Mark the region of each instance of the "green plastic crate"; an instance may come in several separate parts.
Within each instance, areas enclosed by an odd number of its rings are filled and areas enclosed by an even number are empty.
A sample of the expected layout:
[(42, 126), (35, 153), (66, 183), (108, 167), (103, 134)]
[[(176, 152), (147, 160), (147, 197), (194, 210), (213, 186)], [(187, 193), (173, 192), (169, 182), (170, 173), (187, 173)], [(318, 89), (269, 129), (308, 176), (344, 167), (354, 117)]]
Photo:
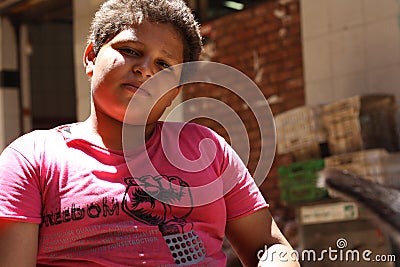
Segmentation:
[(324, 168), (324, 159), (317, 159), (315, 160), (310, 160), (310, 161), (294, 163), (290, 165), (284, 166), (279, 167), (278, 172), (280, 180), (280, 187), (290, 187), (300, 185), (306, 185), (315, 184), (317, 177), (317, 173)]
[(328, 197), (328, 193), (326, 189), (324, 188), (318, 188), (313, 185), (300, 185), (293, 187), (281, 188), (281, 200), (285, 202), (292, 203), (304, 202), (317, 200), (322, 199)]
[(323, 159), (317, 159), (304, 162), (293, 163), (293, 164), (287, 166), (283, 166), (278, 169), (278, 173), (280, 178), (280, 182), (281, 200), (285, 202), (292, 202), (290, 203), (312, 201), (322, 199), (327, 197), (328, 193), (326, 189), (322, 188), (317, 188), (316, 183), (318, 176), (318, 172), (323, 169), (325, 164)]

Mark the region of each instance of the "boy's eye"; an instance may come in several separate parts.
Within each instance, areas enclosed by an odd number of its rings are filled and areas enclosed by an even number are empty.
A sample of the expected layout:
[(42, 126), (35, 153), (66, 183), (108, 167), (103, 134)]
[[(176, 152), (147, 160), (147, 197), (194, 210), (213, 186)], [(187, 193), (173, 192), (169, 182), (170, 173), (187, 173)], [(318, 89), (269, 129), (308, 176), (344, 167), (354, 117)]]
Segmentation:
[(162, 61), (158, 63), (161, 67), (166, 69), (172, 66), (169, 65), (169, 64)]
[(128, 48), (123, 48), (119, 50), (128, 55), (140, 55), (138, 54), (140, 53), (135, 50)]

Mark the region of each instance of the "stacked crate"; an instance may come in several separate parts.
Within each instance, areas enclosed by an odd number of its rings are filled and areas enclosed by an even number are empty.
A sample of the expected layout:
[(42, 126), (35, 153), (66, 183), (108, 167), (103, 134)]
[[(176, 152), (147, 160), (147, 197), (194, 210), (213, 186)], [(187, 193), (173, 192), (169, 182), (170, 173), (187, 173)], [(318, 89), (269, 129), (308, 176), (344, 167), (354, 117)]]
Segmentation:
[[(400, 121), (396, 130), (396, 103), (393, 95), (378, 94), (357, 96), (339, 101), (325, 104), (319, 108), (311, 107), (301, 107), (276, 116), (278, 154), (290, 153), (294, 155), (295, 163), (279, 167), (280, 188), (281, 200), (297, 210), (296, 217), (299, 245), (299, 249), (318, 248), (325, 248), (331, 246), (341, 238), (345, 238), (351, 244), (359, 245), (360, 240), (377, 251), (385, 254), (390, 249), (385, 236), (379, 241), (375, 238), (372, 244), (370, 237), (377, 233), (377, 228), (368, 221), (369, 214), (362, 208), (358, 207), (356, 203), (339, 201), (336, 194), (319, 185), (319, 171), (325, 168), (334, 168), (348, 171), (370, 180), (396, 187), (400, 189), (400, 153), (391, 153), (399, 150), (399, 143)], [(311, 262), (311, 266), (327, 266), (333, 262)], [(326, 144), (328, 153), (321, 153), (321, 144)], [(356, 261), (355, 266), (364, 266), (364, 263), (360, 264)], [(397, 121), (400, 117), (400, 113), (397, 113)]]
[(328, 138), (329, 152), (333, 155), (373, 148), (383, 148), (389, 151), (397, 151), (399, 147), (397, 134), (395, 117), (396, 111), (396, 103), (394, 95), (376, 94), (369, 95), (357, 96), (334, 102), (323, 106), (321, 116), (323, 124), (328, 134)]
[(389, 153), (389, 156), (382, 161), (382, 183), (390, 187), (392, 187), (400, 190), (400, 153)]
[(296, 161), (305, 161), (307, 160), (321, 158), (325, 152), (324, 151), (324, 144), (326, 148), (327, 135), (322, 125), (320, 117), (320, 107), (308, 106), (302, 106), (277, 115), (275, 119), (277, 138), (277, 150), (278, 154), (292, 154), (292, 155)]
[(281, 200), (286, 203), (297, 203), (304, 202), (313, 201), (325, 198), (328, 196), (326, 189), (317, 187), (318, 172), (323, 169), (325, 164), (323, 159), (317, 159), (301, 162), (297, 162), (286, 166), (282, 166), (278, 168), (278, 172), (280, 180), (279, 183), (281, 196)]
[(315, 200), (326, 197), (324, 189), (316, 188), (315, 181), (318, 174), (310, 172), (309, 165), (313, 164), (313, 160), (320, 160), (324, 163), (324, 167), (343, 169), (365, 178), (381, 183), (385, 183), (393, 185), (400, 185), (395, 178), (400, 171), (396, 172), (400, 167), (396, 167), (400, 162), (388, 164), (389, 152), (399, 151), (399, 138), (396, 127), (396, 115), (397, 107), (394, 95), (382, 94), (371, 94), (367, 95), (359, 95), (319, 106), (303, 106), (282, 113), (275, 116), (277, 136), (277, 154), (292, 154), (295, 163), (287, 166), (281, 166), (279, 170), (281, 195), (281, 200), (292, 203)]
[(355, 174), (363, 178), (394, 188), (400, 188), (400, 153), (389, 153), (384, 149), (372, 149), (368, 150), (363, 150), (356, 152), (346, 153), (325, 158), (325, 168), (332, 168), (347, 171)]
[(369, 180), (380, 183), (383, 183), (383, 161), (388, 158), (389, 154), (385, 149), (371, 149), (367, 150), (363, 150), (355, 152), (340, 154), (325, 158), (325, 168), (332, 168), (347, 171), (355, 174)]

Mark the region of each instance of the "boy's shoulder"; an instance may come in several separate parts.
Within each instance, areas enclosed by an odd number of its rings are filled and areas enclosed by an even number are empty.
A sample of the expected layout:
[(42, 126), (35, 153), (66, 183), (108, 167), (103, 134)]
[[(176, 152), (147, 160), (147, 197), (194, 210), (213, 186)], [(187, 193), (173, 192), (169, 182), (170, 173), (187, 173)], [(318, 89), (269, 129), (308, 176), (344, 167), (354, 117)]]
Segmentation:
[(21, 151), (27, 151), (30, 149), (35, 150), (39, 150), (39, 148), (49, 144), (53, 146), (57, 143), (56, 140), (63, 141), (64, 137), (61, 131), (68, 125), (59, 126), (51, 129), (39, 129), (33, 130), (20, 136), (11, 142), (8, 147)]

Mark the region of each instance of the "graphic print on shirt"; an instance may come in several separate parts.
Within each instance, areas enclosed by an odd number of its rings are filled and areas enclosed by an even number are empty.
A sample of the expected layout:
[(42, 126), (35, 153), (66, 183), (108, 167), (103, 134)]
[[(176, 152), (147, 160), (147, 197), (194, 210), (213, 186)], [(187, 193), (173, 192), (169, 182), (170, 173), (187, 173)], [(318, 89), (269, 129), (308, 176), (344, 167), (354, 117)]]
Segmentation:
[[(203, 241), (200, 238), (193, 230), (193, 224), (185, 219), (191, 214), (193, 207), (184, 208), (171, 205), (166, 203), (177, 203), (183, 198), (192, 198), (189, 184), (184, 181), (180, 178), (175, 176), (152, 176), (148, 175), (138, 178), (126, 178), (125, 182), (127, 186), (122, 202), (122, 210), (131, 217), (138, 221), (148, 225), (157, 226), (163, 237), (175, 261), (178, 266), (192, 265), (201, 261), (205, 258), (206, 253)], [(179, 186), (178, 191), (169, 185), (171, 183)], [(146, 192), (151, 192), (152, 195), (157, 196), (156, 200)], [(165, 200), (165, 202), (159, 201), (158, 199)], [(166, 181), (170, 183), (162, 183)]]

